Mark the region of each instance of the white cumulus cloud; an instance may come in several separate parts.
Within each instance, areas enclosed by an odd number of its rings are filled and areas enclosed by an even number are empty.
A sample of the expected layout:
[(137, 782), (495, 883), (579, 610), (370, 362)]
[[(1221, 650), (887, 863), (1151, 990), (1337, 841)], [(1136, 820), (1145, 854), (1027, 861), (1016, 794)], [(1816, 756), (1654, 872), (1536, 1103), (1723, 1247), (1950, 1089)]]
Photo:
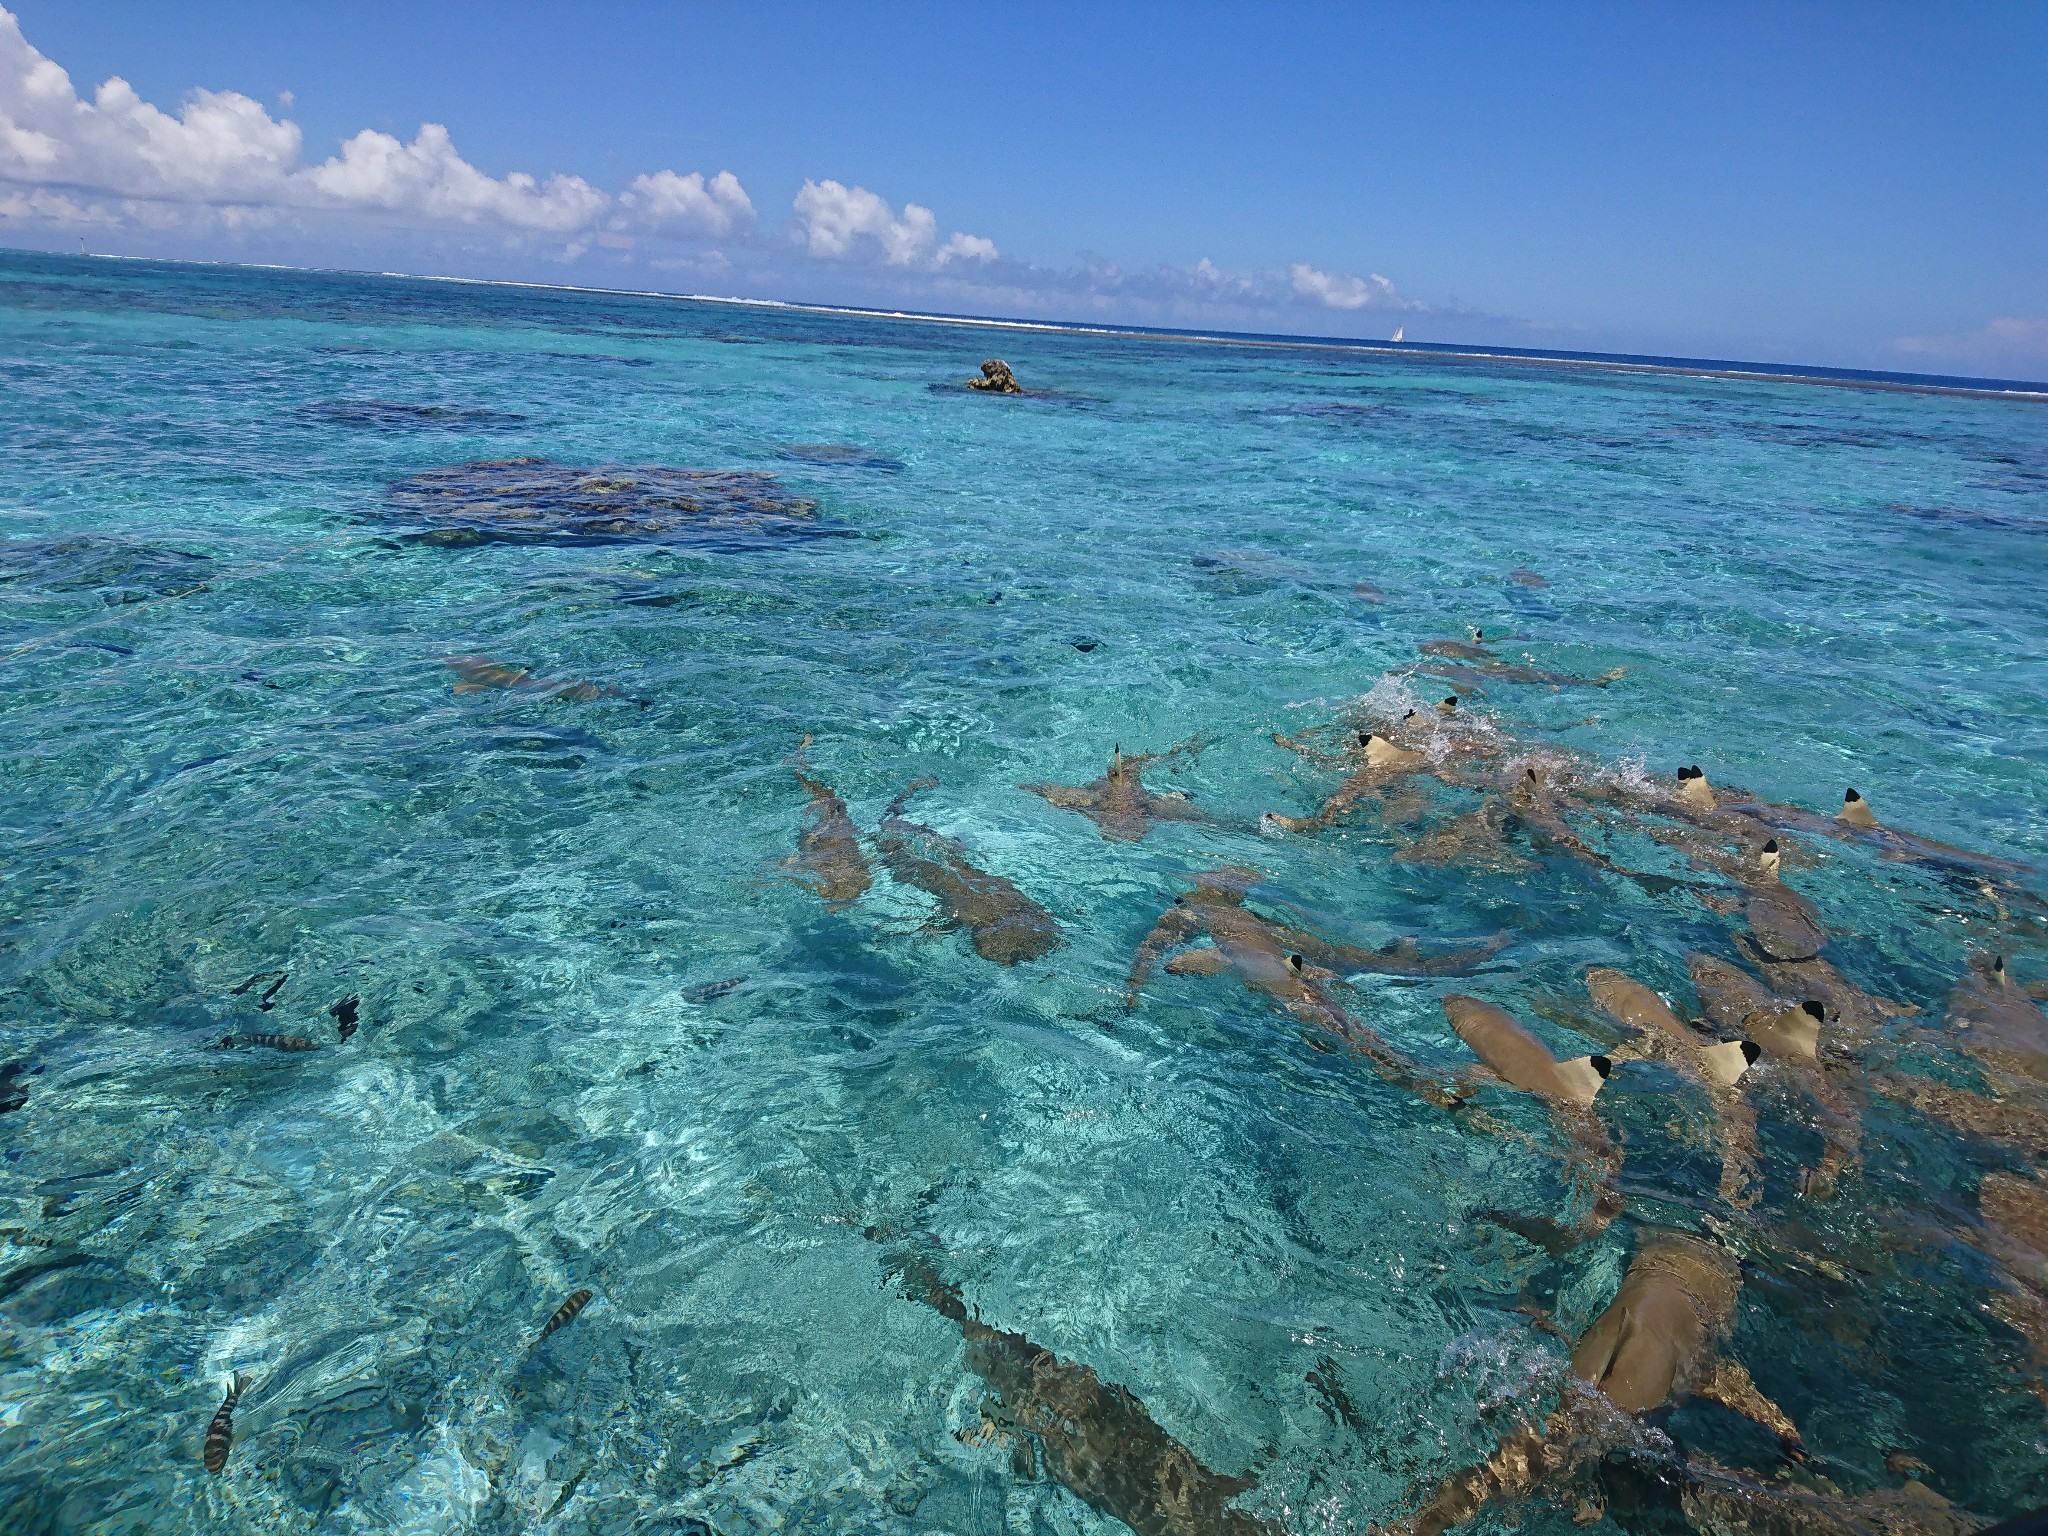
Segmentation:
[(942, 267), (956, 261), (989, 262), (999, 254), (992, 240), (955, 231), (942, 246), (938, 242), (936, 217), (931, 209), (907, 202), (900, 215), (879, 195), (861, 186), (849, 187), (835, 180), (813, 181), (807, 179), (793, 201), (796, 243), (811, 256), (832, 261), (877, 263), (897, 267)]
[(343, 208), (376, 210), (431, 222), (500, 225), (515, 230), (566, 234), (587, 228), (610, 207), (611, 198), (579, 177), (556, 175), (542, 183), (524, 172), (514, 172), (499, 180), (483, 173), (460, 157), (445, 126), (424, 123), (410, 145), (376, 130), (363, 130), (343, 144), (341, 154), (300, 174), (300, 180), (321, 198)]
[(78, 95), (68, 73), (28, 43), (14, 15), (0, 7), (0, 217), (54, 224), (157, 229), (247, 227), (310, 215), (338, 215), (381, 228), (470, 230), (565, 239), (572, 251), (618, 224), (716, 239), (744, 229), (753, 220), (753, 205), (735, 176), (663, 171), (639, 177), (617, 198), (574, 175), (486, 174), (460, 155), (444, 125), (424, 123), (411, 142), (368, 128), (351, 137), (325, 162), (303, 165), (303, 133), (292, 120), (273, 118), (257, 100), (234, 91), (195, 90), (174, 115), (146, 101), (121, 77), (108, 78), (87, 101)]
[(176, 118), (142, 100), (125, 80), (112, 76), (89, 101), (79, 99), (66, 72), (27, 43), (13, 14), (0, 9), (0, 179), (32, 186), (148, 199), (243, 200), (279, 194), (302, 151), (297, 125), (273, 120), (256, 101), (233, 92), (195, 91)]
[[(837, 300), (1058, 318), (1245, 329), (1376, 327), (1389, 311), (1416, 320), (1445, 313), (1401, 296), (1385, 277), (1322, 270), (1306, 262), (1230, 269), (1210, 261), (1132, 269), (1086, 254), (1070, 267), (1044, 267), (1005, 257), (988, 236), (943, 228), (932, 208), (833, 179), (804, 180), (785, 223), (764, 234), (754, 201), (733, 172), (654, 170), (610, 191), (574, 174), (487, 173), (461, 154), (447, 126), (425, 122), (410, 138), (367, 128), (343, 139), (326, 158), (308, 152), (287, 91), (272, 108), (233, 90), (195, 89), (170, 110), (148, 102), (118, 76), (82, 97), (67, 72), (35, 49), (0, 0), (0, 244), (71, 243), (83, 235), (138, 252), (388, 265), (420, 261), (500, 277), (566, 262), (638, 266), (689, 282), (760, 294), (824, 288)], [(1979, 337), (1903, 340), (1904, 349), (2041, 352), (2037, 321), (2000, 320)]]
[(1372, 305), (1391, 306), (1397, 299), (1393, 283), (1376, 273), (1363, 278), (1346, 274), (1324, 272), (1306, 263), (1295, 263), (1289, 268), (1292, 291), (1300, 297), (1333, 309), (1354, 310)]
[(708, 180), (699, 171), (683, 175), (665, 169), (654, 174), (637, 176), (620, 196), (620, 203), (635, 220), (656, 228), (677, 227), (712, 238), (725, 238), (754, 224), (757, 212), (737, 177), (725, 170)]

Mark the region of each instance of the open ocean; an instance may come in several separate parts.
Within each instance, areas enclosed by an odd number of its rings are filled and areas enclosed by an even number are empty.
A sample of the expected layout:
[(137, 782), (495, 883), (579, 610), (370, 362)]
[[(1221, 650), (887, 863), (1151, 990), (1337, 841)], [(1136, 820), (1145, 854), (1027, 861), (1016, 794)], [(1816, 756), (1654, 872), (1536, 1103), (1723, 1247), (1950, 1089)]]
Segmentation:
[[(1842, 1503), (1920, 1484), (1980, 1521), (2048, 1504), (2048, 1233), (2000, 1224), (1985, 1182), (2038, 1192), (2048, 1085), (1968, 1055), (1949, 1000), (1975, 957), (2004, 954), (2014, 989), (2048, 980), (2048, 413), (2041, 402), (1460, 358), (1030, 331), (595, 293), (8, 254), (0, 264), (0, 1167), (0, 1529), (39, 1532), (1360, 1532), (1396, 1519), (1564, 1392), (1570, 1351), (1657, 1233), (1692, 1233), (1741, 1267), (1718, 1345), (1798, 1427), (1806, 1456), (1699, 1394), (1632, 1421), (1575, 1486), (1488, 1513), (1531, 1532), (1679, 1530), (1686, 1464)], [(1688, 953), (1742, 962), (1746, 887), (1633, 800), (1563, 802), (1582, 852), (1515, 814), (1470, 858), (1396, 858), (1528, 761), (1632, 793), (1697, 763), (1711, 783), (1831, 817), (1852, 784), (1887, 824), (2013, 865), (1931, 860), (1785, 820), (1785, 868), (1849, 987), (1915, 1009), (1823, 1051), (1861, 1142), (1833, 1192), (1801, 1193), (1824, 1138), (1813, 1105), (1769, 1059), (1738, 1084), (1760, 1127), (1754, 1202), (1723, 1199), (1712, 1096), (1588, 1000), (1587, 967), (1620, 967), (1696, 1016)], [(1466, 976), (1336, 973), (1319, 994), (1429, 1075), (1473, 1067), (1440, 1002), (1466, 992), (1506, 1007), (1562, 1056), (1613, 1054), (1596, 1113), (1621, 1151), (1613, 1222), (1545, 1248), (1514, 1219), (1579, 1220), (1566, 1139), (1541, 1102), (1494, 1083), (1452, 1112), (1386, 1078), (1339, 1032), (1228, 975), (1154, 973), (1127, 1006), (1132, 955), (1197, 874), (1229, 865), (1260, 922), (1362, 948), (1492, 949)], [(1463, 787), (1416, 775), (1323, 829), (1280, 834), (1264, 813), (1308, 818), (1345, 776), (1344, 742), (1460, 688), (1466, 727), (1508, 747)], [(993, 964), (873, 835), (917, 778), (910, 842), (1006, 879), (1058, 924), (1057, 949)], [(805, 773), (846, 801), (872, 888), (828, 904), (792, 860), (811, 798), (790, 762), (806, 735)], [(1112, 759), (1188, 746), (1141, 768), (1167, 819), (1124, 841), (1020, 784), (1088, 785)], [(1150, 1516), (1161, 1458), (1183, 1457), (1231, 1507)], [(235, 1371), (248, 1373), (225, 1471), (205, 1470), (200, 1445)], [(1996, 1135), (1915, 1101), (1908, 1078), (2001, 1107)], [(962, 386), (998, 354), (1030, 393), (987, 397)], [(1420, 654), (1480, 628), (1484, 662)], [(549, 1315), (582, 1288), (588, 1305), (542, 1341)]]

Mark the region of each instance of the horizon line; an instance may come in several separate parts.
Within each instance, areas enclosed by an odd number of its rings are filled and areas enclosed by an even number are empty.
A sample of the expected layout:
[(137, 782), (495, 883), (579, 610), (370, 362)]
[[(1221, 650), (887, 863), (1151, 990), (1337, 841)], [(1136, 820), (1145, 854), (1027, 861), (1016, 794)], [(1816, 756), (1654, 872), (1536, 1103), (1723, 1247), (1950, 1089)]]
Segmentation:
[(807, 301), (380, 270), (9, 248), (8, 254), (48, 257), (69, 261), (114, 261), (443, 283), (772, 309), (957, 327), (1268, 348), (1289, 348), (1469, 362), (1521, 362), (1543, 366), (1762, 382), (2048, 403), (2048, 382), (1641, 354), (1498, 347), (1477, 343), (1394, 342), (1364, 338), (1048, 320), (892, 309)]

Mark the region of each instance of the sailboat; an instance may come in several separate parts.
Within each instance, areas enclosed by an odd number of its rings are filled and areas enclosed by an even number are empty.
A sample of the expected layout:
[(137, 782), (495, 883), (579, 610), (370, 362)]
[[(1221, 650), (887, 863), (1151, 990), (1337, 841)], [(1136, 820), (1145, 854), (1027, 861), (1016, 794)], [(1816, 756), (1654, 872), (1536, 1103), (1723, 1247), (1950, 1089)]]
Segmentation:
[(1398, 344), (1403, 341), (1405, 326), (1397, 326), (1396, 331), (1390, 339), (1390, 344)]

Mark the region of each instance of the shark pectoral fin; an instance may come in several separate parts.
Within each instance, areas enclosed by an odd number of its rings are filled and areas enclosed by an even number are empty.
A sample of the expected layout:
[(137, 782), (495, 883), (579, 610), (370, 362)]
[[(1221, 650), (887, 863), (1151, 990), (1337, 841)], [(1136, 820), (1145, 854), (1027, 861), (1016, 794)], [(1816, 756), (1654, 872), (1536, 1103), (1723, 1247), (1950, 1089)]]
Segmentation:
[(1156, 821), (1205, 822), (1209, 819), (1182, 794), (1147, 794), (1146, 814)]
[(1694, 1389), (1695, 1395), (1720, 1404), (1772, 1432), (1790, 1449), (1800, 1449), (1801, 1441), (1799, 1431), (1788, 1415), (1757, 1388), (1746, 1369), (1737, 1362), (1722, 1358), (1716, 1360), (1704, 1378)]
[(1039, 783), (1018, 784), (1020, 789), (1040, 796), (1056, 807), (1080, 811), (1089, 811), (1095, 808), (1095, 796), (1082, 787)]
[(1203, 948), (1180, 952), (1166, 961), (1164, 967), (1169, 974), (1214, 976), (1223, 973), (1228, 967), (1228, 960), (1219, 949)]

